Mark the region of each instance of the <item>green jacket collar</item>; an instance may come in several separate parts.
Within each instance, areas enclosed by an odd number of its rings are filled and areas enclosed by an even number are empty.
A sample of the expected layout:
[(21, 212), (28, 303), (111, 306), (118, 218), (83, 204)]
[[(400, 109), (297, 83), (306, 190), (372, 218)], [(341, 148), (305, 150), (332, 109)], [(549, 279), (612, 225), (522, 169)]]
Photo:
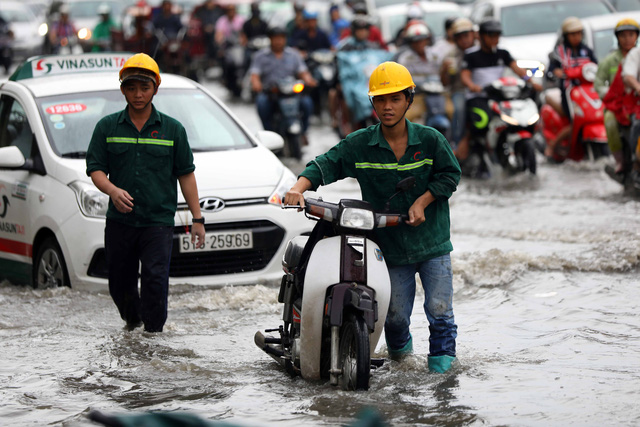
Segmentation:
[[(372, 137), (368, 144), (370, 146), (378, 145), (381, 147), (391, 150), (391, 148), (389, 144), (384, 137), (380, 123), (375, 125), (375, 129)], [(412, 122), (405, 118), (405, 122), (407, 127), (408, 135), (408, 145), (419, 145), (420, 141), (416, 138), (412, 138), (414, 131), (412, 128), (414, 125)]]
[[(149, 118), (143, 127), (142, 130), (151, 125), (157, 123), (163, 123), (160, 114), (152, 103), (152, 110), (151, 114)], [(135, 128), (135, 126), (131, 120), (128, 110), (128, 106), (123, 110), (121, 111), (118, 117), (118, 124), (128, 123)]]

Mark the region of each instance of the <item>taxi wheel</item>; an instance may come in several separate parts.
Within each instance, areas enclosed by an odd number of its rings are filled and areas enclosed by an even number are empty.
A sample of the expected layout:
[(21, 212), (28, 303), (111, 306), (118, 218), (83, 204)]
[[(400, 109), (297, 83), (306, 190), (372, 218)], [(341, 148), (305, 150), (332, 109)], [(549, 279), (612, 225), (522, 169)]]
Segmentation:
[(55, 287), (70, 286), (70, 282), (66, 266), (62, 252), (54, 237), (48, 237), (43, 241), (38, 250), (33, 266), (33, 286), (37, 289), (42, 289)]

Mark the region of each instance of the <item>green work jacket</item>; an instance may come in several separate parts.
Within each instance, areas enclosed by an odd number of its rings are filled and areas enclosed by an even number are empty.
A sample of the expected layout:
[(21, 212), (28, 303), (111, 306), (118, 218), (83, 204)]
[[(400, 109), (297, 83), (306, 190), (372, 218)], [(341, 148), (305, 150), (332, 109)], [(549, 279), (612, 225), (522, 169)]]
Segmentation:
[(594, 87), (600, 98), (604, 98), (617, 72), (619, 66), (623, 59), (622, 53), (620, 49), (616, 49), (616, 50), (607, 55), (599, 64), (594, 83)]
[(310, 180), (314, 189), (347, 177), (356, 178), (360, 186), (363, 199), (371, 203), (376, 210), (382, 210), (390, 197), (394, 194), (396, 184), (405, 177), (413, 176), (417, 178), (415, 188), (394, 198), (390, 205), (391, 210), (406, 213), (417, 198), (430, 191), (436, 199), (425, 210), (426, 222), (416, 227), (404, 224), (394, 227), (376, 229), (376, 237), (389, 265), (405, 265), (425, 261), (451, 252), (453, 248), (450, 239), (450, 221), (448, 200), (456, 189), (461, 175), (461, 169), (446, 139), (435, 129), (407, 121), (408, 133), (408, 147), (399, 162), (383, 135), (379, 124), (352, 133), (326, 153), (309, 162), (301, 175)]
[(177, 203), (177, 177), (194, 172), (193, 154), (188, 143), (186, 131), (180, 122), (157, 111), (154, 106), (151, 115), (140, 132), (133, 124), (126, 108), (119, 112), (106, 116), (97, 123), (87, 153), (87, 176), (96, 171), (103, 171), (114, 185), (127, 191), (133, 198), (133, 211), (129, 213), (118, 212), (110, 198), (107, 214), (107, 218), (124, 224), (137, 227), (158, 226), (173, 226)]

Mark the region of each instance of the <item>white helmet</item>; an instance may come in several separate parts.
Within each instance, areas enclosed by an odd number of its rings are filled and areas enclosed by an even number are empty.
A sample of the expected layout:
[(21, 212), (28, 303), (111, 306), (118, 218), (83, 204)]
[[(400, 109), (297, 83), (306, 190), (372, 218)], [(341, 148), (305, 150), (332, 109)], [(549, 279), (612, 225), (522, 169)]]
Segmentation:
[(108, 4), (104, 3), (103, 3), (101, 4), (100, 4), (97, 10), (97, 12), (99, 15), (103, 15), (110, 14), (111, 12), (111, 8)]
[(562, 23), (561, 29), (563, 34), (578, 32), (583, 30), (583, 25), (581, 20), (576, 17), (572, 16), (565, 19)]
[(474, 26), (471, 20), (461, 17), (456, 19), (452, 25), (452, 31), (454, 35), (460, 34), (465, 32), (469, 32), (474, 30)]
[(410, 25), (407, 29), (405, 35), (405, 39), (409, 42), (413, 42), (426, 39), (430, 37), (430, 32), (428, 28), (425, 24), (421, 23), (415, 23), (417, 24)]

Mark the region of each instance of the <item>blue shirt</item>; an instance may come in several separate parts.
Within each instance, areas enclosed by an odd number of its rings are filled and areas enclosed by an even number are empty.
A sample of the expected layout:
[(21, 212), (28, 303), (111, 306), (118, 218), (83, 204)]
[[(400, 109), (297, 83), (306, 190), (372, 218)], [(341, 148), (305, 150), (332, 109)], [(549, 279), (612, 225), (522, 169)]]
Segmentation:
[(250, 74), (255, 74), (259, 75), (263, 86), (267, 88), (276, 84), (281, 80), (290, 77), (296, 77), (301, 73), (307, 71), (308, 69), (301, 56), (295, 49), (286, 46), (280, 58), (277, 57), (269, 47), (256, 52), (254, 56), (249, 70)]

